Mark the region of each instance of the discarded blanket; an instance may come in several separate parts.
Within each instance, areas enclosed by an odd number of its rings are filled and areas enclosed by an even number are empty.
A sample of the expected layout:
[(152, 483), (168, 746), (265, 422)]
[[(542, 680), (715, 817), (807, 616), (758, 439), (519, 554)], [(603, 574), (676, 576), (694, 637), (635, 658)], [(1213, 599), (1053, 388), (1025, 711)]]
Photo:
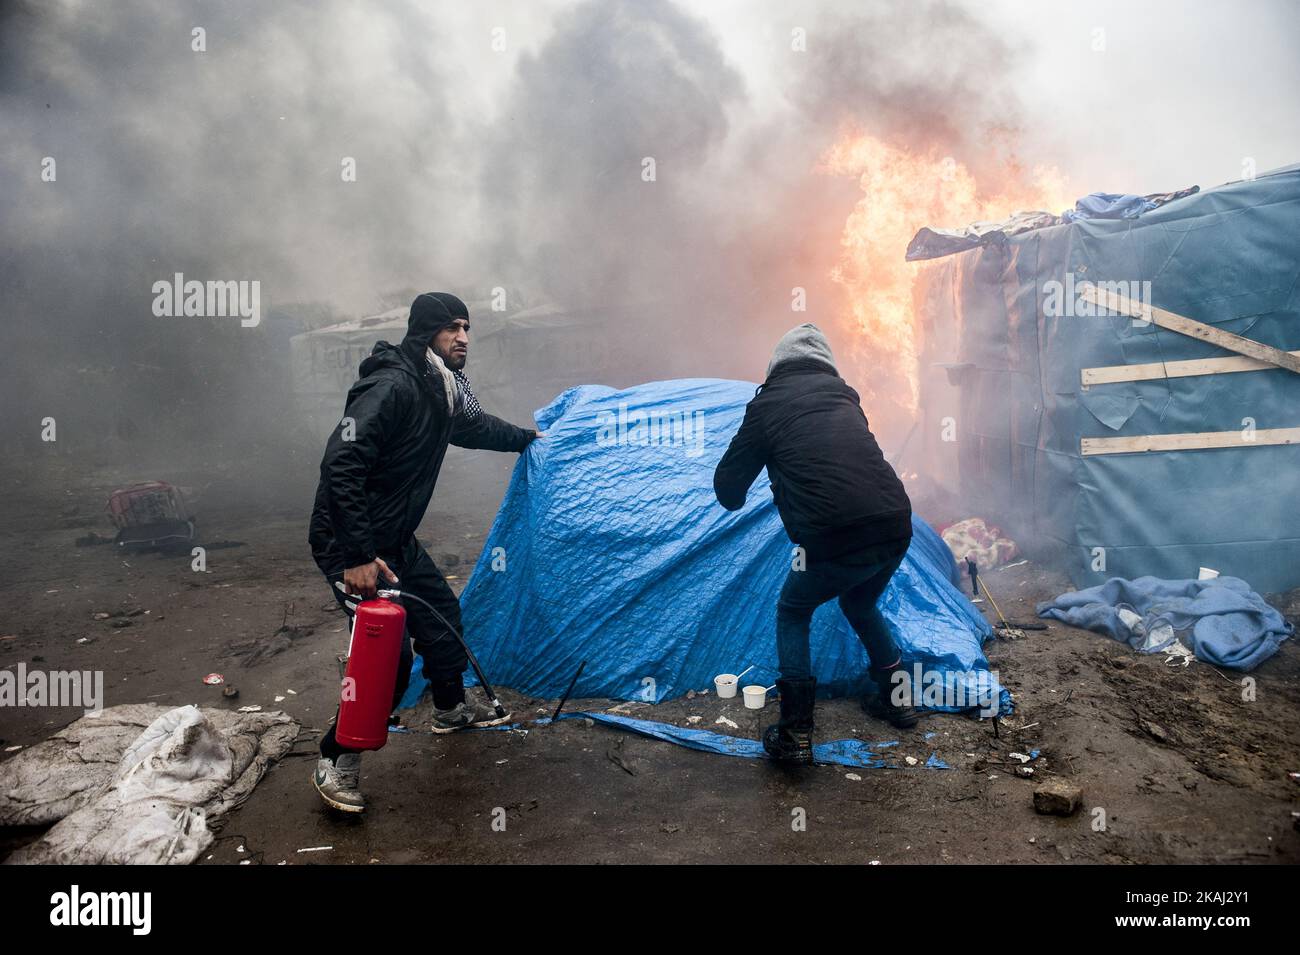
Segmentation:
[[(509, 488), (462, 599), (465, 635), (492, 682), (538, 697), (561, 697), (582, 661), (587, 664), (571, 695), (655, 702), (712, 687), (715, 675), (755, 666), (746, 679), (767, 686), (776, 682), (775, 606), (795, 553), (775, 508), (766, 474), (760, 474), (741, 510), (728, 512), (714, 498), (712, 473), (754, 394), (754, 383), (696, 378), (652, 383), (622, 390), (587, 385), (566, 391), (536, 416), (547, 437), (532, 444), (517, 465)], [(912, 547), (879, 604), (895, 630), (905, 663), (920, 665), (952, 691), (950, 711), (973, 707), (995, 684), (980, 645), (992, 632), (980, 614), (952, 583), (953, 558), (941, 539), (925, 522), (914, 518)], [(866, 691), (867, 654), (835, 602), (829, 602), (814, 615), (811, 640), (813, 670), (823, 695), (847, 695)], [(425, 685), (417, 660), (404, 704), (414, 704)], [(1005, 713), (1011, 697), (997, 688)]]
[(42, 838), (10, 855), (6, 864), (189, 864), (213, 841), (206, 821), (229, 811), (247, 799), (269, 765), (289, 751), (300, 727), (286, 715), (276, 712), (248, 714), (187, 706), (170, 708), (149, 704), (126, 704), (107, 709), (97, 716), (84, 716), (49, 738), (0, 764), (0, 825), (39, 825), (56, 823)]
[(1115, 577), (1098, 586), (1064, 594), (1037, 607), (1038, 613), (1078, 627), (1104, 633), (1140, 651), (1154, 653), (1173, 647), (1175, 640), (1187, 645), (1199, 660), (1232, 669), (1252, 670), (1275, 653), (1281, 641), (1292, 635), (1293, 627), (1241, 579), (1223, 576), (1208, 580), (1167, 580), (1146, 576), (1131, 581)]

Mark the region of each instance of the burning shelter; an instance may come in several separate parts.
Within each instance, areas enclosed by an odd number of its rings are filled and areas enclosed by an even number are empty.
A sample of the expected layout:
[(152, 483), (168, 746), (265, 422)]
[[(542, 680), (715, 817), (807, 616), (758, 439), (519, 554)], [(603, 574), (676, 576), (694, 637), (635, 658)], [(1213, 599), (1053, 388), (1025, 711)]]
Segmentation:
[(1300, 315), (1300, 164), (1241, 181), (1122, 211), (1126, 218), (1053, 217), (1053, 223), (1012, 218), (1004, 229), (986, 224), (959, 234), (921, 230), (908, 257), (942, 256), (925, 266), (916, 285), (920, 411), (911, 466), (935, 476), (973, 512), (996, 520), (1029, 554), (1063, 557), (1076, 586), (1091, 586), (1113, 577), (1195, 578), (1201, 566), (1244, 579), (1260, 591), (1281, 591), (1300, 585), (1300, 508), (1293, 476), (1300, 467), (1300, 350)]

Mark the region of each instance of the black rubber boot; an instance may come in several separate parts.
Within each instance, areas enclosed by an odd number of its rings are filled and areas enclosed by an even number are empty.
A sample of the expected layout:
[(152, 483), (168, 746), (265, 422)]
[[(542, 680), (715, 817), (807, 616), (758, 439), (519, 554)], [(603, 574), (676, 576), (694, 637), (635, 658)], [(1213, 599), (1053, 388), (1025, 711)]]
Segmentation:
[[(900, 670), (901, 661), (893, 666), (881, 669), (873, 667), (869, 669), (869, 675), (878, 688), (878, 695), (867, 696), (862, 699), (863, 708), (872, 715), (888, 722), (896, 728), (911, 729), (917, 725), (920, 716), (910, 699), (903, 703), (894, 702), (893, 696), (900, 686), (892, 681), (892, 675)], [(905, 683), (900, 685), (908, 691), (908, 695), (914, 699), (918, 688)]]
[(774, 761), (798, 765), (813, 765), (812, 738), (816, 678), (794, 680), (778, 679), (777, 686), (780, 696), (780, 721), (766, 729), (762, 740), (765, 751)]

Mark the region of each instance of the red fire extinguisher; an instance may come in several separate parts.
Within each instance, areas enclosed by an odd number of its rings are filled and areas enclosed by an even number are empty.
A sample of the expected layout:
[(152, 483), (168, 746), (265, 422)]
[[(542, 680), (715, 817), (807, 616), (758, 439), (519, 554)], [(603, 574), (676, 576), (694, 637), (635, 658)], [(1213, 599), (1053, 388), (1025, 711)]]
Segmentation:
[(388, 721), (404, 635), (406, 612), (401, 605), (386, 599), (370, 599), (360, 603), (356, 610), (335, 733), (338, 743), (350, 749), (371, 750), (383, 748), (388, 738)]

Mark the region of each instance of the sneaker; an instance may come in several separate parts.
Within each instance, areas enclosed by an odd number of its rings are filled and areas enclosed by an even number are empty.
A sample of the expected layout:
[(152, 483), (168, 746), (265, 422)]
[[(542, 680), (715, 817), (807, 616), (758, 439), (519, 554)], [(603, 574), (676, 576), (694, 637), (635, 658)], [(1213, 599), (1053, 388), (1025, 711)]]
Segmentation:
[(359, 774), (361, 759), (360, 753), (342, 753), (334, 761), (323, 757), (319, 759), (313, 778), (313, 782), (323, 801), (332, 808), (343, 812), (358, 813), (365, 810), (365, 799), (359, 789)]
[(431, 728), (434, 734), (445, 734), (472, 727), (484, 727), (504, 724), (511, 719), (511, 713), (498, 717), (493, 707), (485, 702), (467, 699), (451, 709), (442, 710), (435, 708)]

